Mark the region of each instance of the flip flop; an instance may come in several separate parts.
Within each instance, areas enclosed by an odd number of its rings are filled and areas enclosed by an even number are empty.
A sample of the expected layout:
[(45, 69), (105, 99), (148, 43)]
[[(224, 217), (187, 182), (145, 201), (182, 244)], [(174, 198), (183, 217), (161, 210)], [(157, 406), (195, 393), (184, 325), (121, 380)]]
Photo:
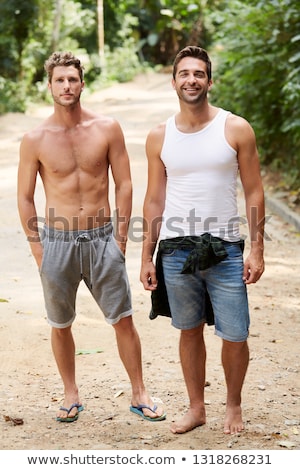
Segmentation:
[(166, 413), (163, 413), (161, 416), (155, 417), (146, 416), (143, 412), (143, 408), (149, 409), (151, 411), (155, 413), (157, 409), (157, 405), (155, 404), (152, 409), (150, 406), (144, 404), (140, 404), (137, 406), (130, 406), (130, 411), (142, 417), (143, 419), (151, 421), (161, 421), (165, 419), (166, 419)]
[(76, 407), (78, 411), (74, 416), (69, 417), (67, 416), (63, 418), (64, 417), (56, 417), (56, 421), (63, 422), (73, 422), (77, 420), (79, 415), (79, 412), (83, 411), (84, 407), (78, 403), (73, 403), (70, 407), (69, 409), (62, 406), (59, 409), (67, 412), (68, 415), (72, 409)]

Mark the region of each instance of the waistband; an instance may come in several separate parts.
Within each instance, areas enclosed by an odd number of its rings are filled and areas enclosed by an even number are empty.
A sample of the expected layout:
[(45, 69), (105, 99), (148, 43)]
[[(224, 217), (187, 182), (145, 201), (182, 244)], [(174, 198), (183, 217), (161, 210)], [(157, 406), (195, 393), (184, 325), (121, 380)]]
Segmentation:
[[(179, 237), (161, 240), (159, 244), (159, 249), (162, 252), (167, 249), (191, 249), (191, 250), (185, 262), (181, 272), (183, 274), (190, 273), (194, 273), (196, 269), (205, 270), (219, 263), (223, 260), (227, 258), (228, 255), (225, 246), (229, 244), (221, 239), (213, 236), (209, 233), (205, 233), (199, 236), (193, 236)], [(243, 251), (243, 242), (242, 240), (238, 242), (241, 246), (241, 250)]]
[(218, 246), (225, 245), (239, 245), (243, 247), (245, 242), (244, 239), (226, 240), (214, 236), (207, 232), (206, 232), (198, 236), (194, 236), (192, 235), (161, 239), (160, 244), (161, 248), (180, 249), (193, 248), (200, 244), (212, 245), (213, 244)]
[(110, 235), (113, 231), (113, 226), (111, 221), (103, 226), (94, 228), (86, 230), (76, 230), (72, 231), (58, 230), (54, 228), (44, 225), (44, 235), (51, 239), (55, 239), (65, 241), (79, 240), (83, 240), (88, 241), (96, 239), (101, 238), (106, 235)]

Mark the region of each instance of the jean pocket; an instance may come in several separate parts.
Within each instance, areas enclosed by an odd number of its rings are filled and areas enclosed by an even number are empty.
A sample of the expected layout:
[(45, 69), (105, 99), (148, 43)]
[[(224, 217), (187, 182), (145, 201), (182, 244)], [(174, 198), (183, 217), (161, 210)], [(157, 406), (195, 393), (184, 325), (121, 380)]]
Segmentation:
[(171, 248), (165, 248), (167, 249), (163, 249), (162, 254), (162, 256), (170, 257), (174, 255), (176, 251), (175, 249)]

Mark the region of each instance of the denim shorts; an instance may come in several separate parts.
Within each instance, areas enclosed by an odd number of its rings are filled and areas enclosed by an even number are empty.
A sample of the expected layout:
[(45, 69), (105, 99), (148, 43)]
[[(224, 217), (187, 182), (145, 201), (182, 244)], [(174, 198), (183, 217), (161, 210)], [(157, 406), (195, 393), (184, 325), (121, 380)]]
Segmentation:
[(104, 315), (106, 320), (109, 324), (115, 324), (122, 318), (132, 314), (131, 293), (125, 265), (125, 257), (118, 246), (114, 237), (112, 224), (110, 223), (102, 227), (81, 231), (65, 231), (52, 229), (46, 226), (42, 235), (43, 257), (40, 269), (40, 275), (43, 288), (48, 321), (51, 326), (58, 328), (64, 328), (71, 325), (75, 318), (75, 305), (77, 290), (82, 279), (85, 283)]
[(223, 242), (228, 255), (223, 261), (205, 270), (197, 270), (191, 274), (180, 274), (186, 259), (190, 253), (191, 249), (172, 249), (164, 250), (162, 254), (162, 263), (164, 276), (172, 318), (172, 326), (182, 330), (195, 328), (205, 321), (205, 289), (208, 291), (214, 312), (215, 326), (215, 334), (226, 340), (234, 342), (241, 342), (247, 340), (250, 321), (246, 286), (243, 280), (243, 255), (241, 246), (237, 243)]

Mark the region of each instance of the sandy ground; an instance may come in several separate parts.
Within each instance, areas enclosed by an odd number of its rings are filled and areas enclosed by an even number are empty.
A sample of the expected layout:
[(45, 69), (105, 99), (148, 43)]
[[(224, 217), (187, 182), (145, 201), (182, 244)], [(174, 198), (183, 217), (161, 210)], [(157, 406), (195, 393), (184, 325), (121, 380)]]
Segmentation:
[[(183, 435), (173, 435), (169, 430), (170, 422), (183, 414), (188, 404), (178, 356), (178, 333), (165, 317), (149, 321), (150, 298), (139, 281), (141, 245), (140, 238), (142, 205), (146, 184), (145, 136), (152, 126), (163, 120), (177, 109), (177, 100), (167, 75), (151, 75), (137, 78), (133, 83), (119, 85), (83, 98), (86, 104), (95, 110), (117, 117), (123, 127), (130, 156), (134, 189), (133, 228), (127, 251), (127, 267), (131, 283), (136, 325), (142, 341), (144, 376), (150, 394), (163, 402), (167, 413), (167, 420), (157, 423), (148, 422), (129, 412), (130, 398), (130, 385), (117, 353), (113, 329), (106, 324), (84, 285), (80, 287), (77, 303), (77, 319), (74, 326), (77, 350), (77, 371), (82, 401), (85, 407), (77, 422), (70, 424), (56, 423), (56, 412), (63, 399), (62, 385), (52, 355), (50, 343), (50, 329), (45, 318), (45, 311), (38, 272), (20, 225), (16, 205), (16, 179), (19, 143), (24, 132), (38, 124), (52, 109), (48, 107), (34, 108), (27, 115), (11, 114), (0, 117), (0, 166), (1, 170), (0, 191), (0, 236), (1, 242), (0, 265), (0, 372), (0, 415), (1, 450), (83, 449), (107, 450), (128, 449), (162, 450), (225, 449), (266, 449), (292, 452), (300, 448), (300, 363), (299, 268), (300, 250), (299, 235), (294, 226), (285, 222), (276, 215), (268, 212), (266, 251), (266, 271), (258, 284), (248, 287), (252, 321), (249, 341), (251, 360), (243, 391), (243, 408), (246, 430), (238, 436), (226, 436), (222, 433), (225, 395), (224, 379), (220, 359), (220, 340), (215, 335), (212, 327), (206, 327), (207, 357), (207, 381), (211, 384), (206, 388), (207, 424)], [(43, 217), (43, 193), (38, 182), (37, 204)], [(5, 416), (22, 419), (22, 426), (5, 420)], [(245, 215), (241, 197), (241, 215)]]

